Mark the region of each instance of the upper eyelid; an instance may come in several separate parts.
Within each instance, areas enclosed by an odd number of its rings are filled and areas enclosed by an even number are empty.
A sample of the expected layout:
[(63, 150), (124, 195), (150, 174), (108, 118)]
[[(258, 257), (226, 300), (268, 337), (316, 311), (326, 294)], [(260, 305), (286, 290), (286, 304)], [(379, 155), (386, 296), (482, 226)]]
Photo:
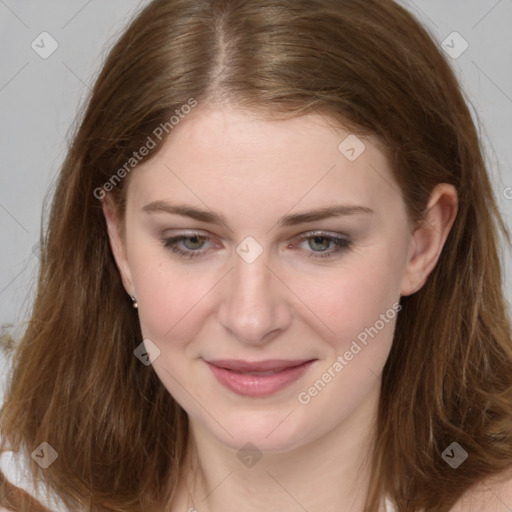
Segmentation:
[[(295, 235), (290, 239), (299, 239), (311, 237), (316, 236), (321, 236), (337, 238), (350, 238), (348, 234), (341, 233), (317, 229), (319, 230), (312, 230), (306, 231), (297, 235)], [(181, 237), (185, 238), (190, 237), (196, 236), (209, 239), (217, 239), (219, 238), (206, 232), (189, 230), (191, 231), (186, 230), (175, 233), (164, 235), (163, 238), (167, 239)]]
[(300, 235), (295, 236), (294, 238), (298, 238), (299, 239), (312, 237), (317, 236), (329, 238), (329, 237), (334, 238), (342, 238), (349, 239), (350, 237), (346, 234), (320, 230), (314, 230), (312, 231), (308, 231)]

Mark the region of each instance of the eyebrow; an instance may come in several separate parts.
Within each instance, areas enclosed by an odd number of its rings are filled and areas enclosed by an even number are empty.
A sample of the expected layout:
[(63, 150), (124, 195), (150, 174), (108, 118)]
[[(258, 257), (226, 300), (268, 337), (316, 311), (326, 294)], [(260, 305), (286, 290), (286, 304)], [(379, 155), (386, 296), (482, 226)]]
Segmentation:
[[(332, 217), (349, 216), (360, 214), (374, 214), (373, 210), (365, 206), (349, 205), (332, 205), (313, 210), (283, 216), (276, 224), (285, 228), (303, 223), (327, 219)], [(148, 204), (141, 209), (148, 213), (166, 213), (188, 217), (203, 222), (213, 224), (221, 224), (228, 225), (225, 216), (217, 212), (210, 210), (204, 210), (185, 204), (172, 204), (162, 200), (158, 200)]]

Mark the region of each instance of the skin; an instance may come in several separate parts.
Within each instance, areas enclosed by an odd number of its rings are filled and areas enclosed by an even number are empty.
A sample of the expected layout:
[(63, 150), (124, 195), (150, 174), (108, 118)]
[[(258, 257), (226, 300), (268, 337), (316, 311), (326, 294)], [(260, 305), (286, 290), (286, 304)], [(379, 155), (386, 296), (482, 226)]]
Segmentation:
[[(317, 511), (362, 510), (369, 481), (367, 456), (379, 398), (381, 373), (391, 347), (396, 317), (388, 322), (307, 405), (299, 402), (298, 394), (307, 391), (350, 346), (360, 333), (377, 322), (399, 299), (420, 289), (435, 266), (457, 212), (457, 193), (451, 185), (439, 184), (432, 192), (425, 221), (411, 230), (400, 191), (376, 139), (359, 137), (367, 149), (353, 162), (337, 149), (349, 133), (320, 116), (310, 115), (284, 121), (266, 121), (221, 105), (200, 106), (175, 128), (162, 150), (152, 159), (136, 168), (129, 177), (126, 217), (123, 225), (108, 197), (103, 202), (112, 250), (127, 292), (137, 298), (142, 334), (161, 350), (152, 366), (164, 385), (187, 412), (190, 420), (190, 454), (184, 478), (193, 497), (193, 506), (184, 482), (171, 510), (223, 511), (300, 510)], [(204, 359), (241, 359), (252, 362), (270, 359), (316, 359), (301, 379), (267, 397), (244, 397), (219, 384)], [(282, 216), (338, 204), (369, 207), (373, 213), (329, 218), (286, 227), (276, 224)], [(157, 200), (182, 203), (224, 214), (227, 224), (214, 225), (164, 212), (144, 212), (141, 208)], [(163, 245), (162, 239), (192, 231), (211, 238), (202, 244), (188, 238), (177, 244), (183, 250), (204, 252), (202, 256), (184, 260)], [(351, 246), (330, 258), (319, 258), (318, 253), (333, 251), (335, 245), (311, 236), (316, 230), (351, 239)], [(254, 238), (264, 252), (249, 264), (235, 250), (248, 235)], [(249, 441), (263, 454), (252, 468), (241, 463), (236, 452)]]

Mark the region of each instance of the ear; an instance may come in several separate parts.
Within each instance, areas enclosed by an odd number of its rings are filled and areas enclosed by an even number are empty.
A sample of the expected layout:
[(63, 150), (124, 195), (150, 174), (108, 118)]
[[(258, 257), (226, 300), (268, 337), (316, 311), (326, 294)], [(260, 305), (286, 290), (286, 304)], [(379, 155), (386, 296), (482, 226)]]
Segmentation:
[(125, 289), (129, 295), (136, 296), (131, 273), (127, 258), (125, 238), (123, 232), (123, 224), (118, 212), (118, 210), (108, 194), (102, 200), (102, 208), (106, 221), (108, 232), (110, 246)]
[(412, 247), (406, 270), (402, 282), (401, 295), (405, 296), (410, 295), (422, 288), (431, 272), (435, 268), (446, 240), (455, 220), (458, 209), (458, 197), (455, 187), (445, 183), (436, 185), (432, 192), (426, 210), (425, 218), (419, 224), (412, 235)]

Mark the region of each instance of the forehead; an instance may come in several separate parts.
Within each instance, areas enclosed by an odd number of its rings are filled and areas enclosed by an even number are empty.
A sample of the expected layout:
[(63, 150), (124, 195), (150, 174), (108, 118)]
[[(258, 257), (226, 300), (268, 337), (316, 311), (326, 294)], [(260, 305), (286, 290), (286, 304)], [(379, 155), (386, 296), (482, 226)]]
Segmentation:
[(248, 208), (273, 208), (277, 203), (290, 209), (299, 201), (301, 209), (328, 203), (365, 203), (372, 207), (390, 200), (396, 202), (400, 195), (387, 160), (375, 138), (356, 136), (327, 118), (319, 115), (307, 115), (286, 120), (269, 120), (227, 107), (216, 106), (198, 107), (174, 127), (169, 138), (156, 156), (139, 167), (132, 177), (134, 186), (130, 186), (128, 196), (139, 203), (185, 196), (196, 203), (200, 200), (207, 204), (213, 203), (217, 206), (240, 203)]

